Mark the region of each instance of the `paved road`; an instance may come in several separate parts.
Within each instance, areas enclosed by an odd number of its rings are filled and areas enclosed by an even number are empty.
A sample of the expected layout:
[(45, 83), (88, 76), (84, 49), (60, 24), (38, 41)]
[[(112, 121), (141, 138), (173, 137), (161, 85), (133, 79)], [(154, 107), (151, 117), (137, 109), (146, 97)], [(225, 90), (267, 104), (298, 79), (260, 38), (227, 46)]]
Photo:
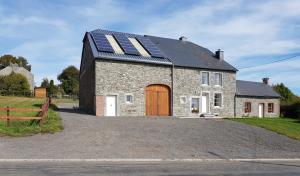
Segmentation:
[(1, 163), (0, 161), (0, 175), (21, 176), (37, 175), (42, 176), (57, 176), (61, 175), (68, 176), (74, 176), (81, 175), (79, 176), (120, 175), (124, 176), (147, 175), (178, 175), (185, 176), (208, 175), (236, 175), (251, 176), (255, 175), (260, 176), (298, 176), (300, 173), (300, 162), (202, 162), (168, 163), (164, 162), (162, 163), (158, 162), (152, 163), (116, 163), (82, 162), (76, 163), (78, 162), (44, 162), (40, 163), (32, 162), (21, 162)]
[(58, 159), (69, 158), (74, 159), (83, 158), (87, 159), (98, 158), (160, 158), (164, 159), (185, 158), (278, 158), (300, 158), (300, 142), (278, 134), (262, 129), (226, 120), (185, 119), (171, 118), (163, 118), (127, 117), (111, 118), (107, 117), (103, 118), (81, 114), (71, 109), (66, 106), (62, 106), (60, 111), (65, 127), (65, 131), (54, 134), (37, 135), (29, 137), (19, 138), (11, 138), (5, 137), (0, 138), (0, 159), (21, 158), (45, 158), (49, 159), (54, 158)]

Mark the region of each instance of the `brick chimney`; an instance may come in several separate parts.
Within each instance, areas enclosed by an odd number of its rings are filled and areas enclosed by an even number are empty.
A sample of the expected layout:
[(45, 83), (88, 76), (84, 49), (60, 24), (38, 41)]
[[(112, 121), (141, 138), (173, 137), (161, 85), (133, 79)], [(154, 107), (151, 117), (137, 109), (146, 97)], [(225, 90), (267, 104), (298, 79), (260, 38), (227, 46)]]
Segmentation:
[(262, 80), (264, 84), (268, 85), (269, 83), (269, 78), (265, 77), (267, 78), (263, 78)]

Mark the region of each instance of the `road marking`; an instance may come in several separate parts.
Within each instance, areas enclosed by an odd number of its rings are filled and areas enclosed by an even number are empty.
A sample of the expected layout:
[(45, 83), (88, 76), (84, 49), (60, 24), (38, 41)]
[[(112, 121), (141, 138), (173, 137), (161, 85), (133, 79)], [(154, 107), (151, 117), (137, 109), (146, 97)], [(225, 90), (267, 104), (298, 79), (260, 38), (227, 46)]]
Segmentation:
[(242, 159), (244, 158), (238, 159), (136, 159), (132, 158), (134, 159), (0, 159), (0, 162), (231, 162), (253, 161), (257, 161), (274, 162), (279, 161), (277, 162), (284, 161), (300, 161), (300, 158), (262, 158), (252, 159), (248, 158)]

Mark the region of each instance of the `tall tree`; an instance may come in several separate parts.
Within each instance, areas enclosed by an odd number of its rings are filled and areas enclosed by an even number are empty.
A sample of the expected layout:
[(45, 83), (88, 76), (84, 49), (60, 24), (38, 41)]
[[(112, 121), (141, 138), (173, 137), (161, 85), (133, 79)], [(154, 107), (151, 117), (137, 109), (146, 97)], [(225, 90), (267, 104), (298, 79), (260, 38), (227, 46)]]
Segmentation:
[(74, 66), (69, 66), (63, 70), (61, 74), (58, 75), (57, 79), (61, 82), (61, 86), (63, 89), (65, 93), (70, 94), (78, 94), (79, 88), (79, 70)]

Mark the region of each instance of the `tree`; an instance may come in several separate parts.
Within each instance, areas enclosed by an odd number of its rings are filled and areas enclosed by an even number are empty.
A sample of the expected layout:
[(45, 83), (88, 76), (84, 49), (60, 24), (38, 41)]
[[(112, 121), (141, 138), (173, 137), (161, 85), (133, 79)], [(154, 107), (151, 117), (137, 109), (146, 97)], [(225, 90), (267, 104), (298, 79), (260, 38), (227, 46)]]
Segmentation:
[(1, 63), (2, 67), (6, 67), (10, 65), (11, 64), (18, 64), (18, 66), (23, 67), (29, 71), (31, 71), (31, 65), (29, 65), (27, 59), (21, 56), (17, 57), (16, 57), (12, 55), (4, 55), (0, 57), (0, 65)]
[(70, 94), (78, 94), (79, 90), (79, 70), (74, 66), (69, 66), (63, 70), (61, 74), (58, 75), (58, 79), (61, 83), (61, 87), (62, 87), (65, 93)]
[(19, 92), (30, 91), (30, 87), (27, 78), (22, 75), (17, 73), (13, 73), (10, 75), (6, 76), (1, 79), (3, 83), (2, 87), (3, 85), (4, 90), (11, 92)]
[(42, 82), (40, 87), (47, 88), (49, 88), (50, 83), (49, 82), (48, 78), (43, 78)]
[(299, 118), (300, 120), (300, 98), (295, 95), (291, 90), (282, 83), (274, 86), (273, 87), (276, 92), (278, 92), (281, 96), (281, 100), (280, 104), (281, 108), (281, 114), (286, 117), (297, 118)]

